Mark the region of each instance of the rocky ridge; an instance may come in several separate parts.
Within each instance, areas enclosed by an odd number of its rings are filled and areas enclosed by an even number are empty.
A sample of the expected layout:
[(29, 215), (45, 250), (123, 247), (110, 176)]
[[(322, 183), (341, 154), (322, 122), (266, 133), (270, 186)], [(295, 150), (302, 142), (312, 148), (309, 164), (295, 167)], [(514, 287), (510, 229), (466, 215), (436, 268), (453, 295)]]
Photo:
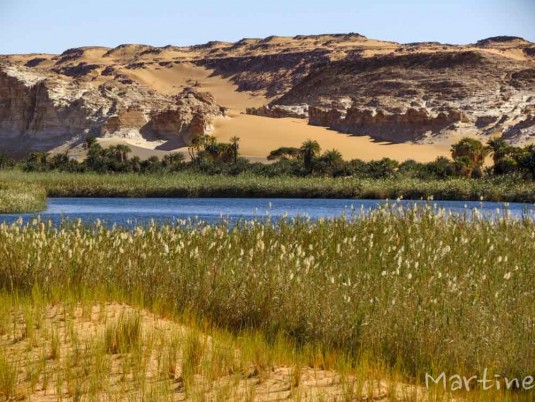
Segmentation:
[[(225, 108), (200, 84), (186, 77), (192, 71), (209, 71), (212, 76), (230, 80), (238, 91), (251, 93), (265, 100), (264, 106), (241, 111), (265, 117), (307, 118), (310, 124), (329, 127), (337, 131), (395, 142), (433, 142), (452, 134), (485, 135), (501, 134), (511, 142), (522, 144), (535, 140), (535, 44), (516, 37), (489, 38), (470, 45), (459, 46), (430, 42), (403, 44), (374, 40), (355, 33), (345, 34), (245, 39), (232, 43), (214, 41), (203, 45), (154, 47), (145, 45), (122, 45), (115, 48), (85, 47), (68, 50), (59, 55), (41, 54), (0, 56), (0, 145), (4, 148), (35, 149), (51, 149), (60, 144), (81, 142), (87, 135), (148, 140), (172, 141), (178, 146), (186, 145), (193, 134), (210, 132), (215, 119), (225, 117)], [(181, 83), (163, 89), (150, 85), (164, 75), (167, 81)]]
[(396, 56), (387, 55), (364, 59), (334, 62), (312, 73), (283, 96), (272, 103), (270, 109), (308, 104), (308, 117), (310, 124), (330, 127), (341, 132), (362, 135), (370, 135), (374, 138), (393, 142), (414, 141), (433, 141), (438, 136), (446, 136), (455, 132), (462, 132), (468, 135), (489, 135), (501, 132), (506, 138), (520, 143), (535, 140), (530, 123), (533, 119), (535, 103), (535, 72), (530, 61), (509, 59), (500, 55), (475, 51), (445, 52)]
[(128, 80), (114, 79), (97, 84), (76, 80), (69, 80), (60, 74), (54, 75), (36, 71), (28, 67), (14, 66), (4, 66), (0, 71), (0, 143), (6, 150), (48, 149), (64, 143), (76, 144), (81, 142), (88, 136), (172, 141), (178, 146), (185, 146), (193, 134), (210, 132), (213, 128), (212, 123), (215, 118), (224, 116), (225, 110), (217, 104), (212, 94), (199, 92), (192, 88), (187, 88), (175, 96), (167, 96)]

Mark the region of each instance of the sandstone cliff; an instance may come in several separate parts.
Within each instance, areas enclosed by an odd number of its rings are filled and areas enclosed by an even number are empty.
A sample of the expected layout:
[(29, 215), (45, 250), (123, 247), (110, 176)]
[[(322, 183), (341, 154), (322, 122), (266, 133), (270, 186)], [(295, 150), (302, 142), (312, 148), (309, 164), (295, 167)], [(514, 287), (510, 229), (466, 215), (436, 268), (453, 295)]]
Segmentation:
[[(522, 60), (512, 60), (503, 56), (475, 51), (454, 52), (443, 52), (395, 56), (389, 55), (357, 60), (335, 62), (316, 70), (274, 103), (273, 107), (309, 104), (309, 124), (331, 127), (338, 131), (361, 135), (370, 135), (374, 138), (396, 142), (425, 140), (432, 141), (436, 136), (447, 135), (452, 132), (487, 135), (499, 132), (508, 132), (522, 120), (524, 126), (529, 126), (529, 111), (535, 104), (535, 72), (530, 61)], [(526, 142), (535, 139), (531, 134), (532, 130), (517, 131), (517, 135), (508, 134), (507, 137), (518, 142)]]
[(235, 105), (231, 116), (244, 112), (264, 117), (308, 119), (310, 124), (329, 127), (337, 131), (395, 142), (434, 142), (454, 134), (482, 136), (501, 134), (509, 141), (519, 143), (535, 142), (534, 116), (535, 92), (535, 44), (516, 37), (489, 38), (470, 45), (456, 46), (432, 42), (401, 44), (370, 39), (358, 34), (340, 34), (244, 39), (235, 43), (217, 42), (185, 47), (172, 46), (122, 45), (113, 49), (102, 47), (85, 47), (68, 50), (59, 55), (42, 54), (0, 56), (0, 146), (9, 149), (52, 149), (61, 144), (78, 144), (88, 135), (157, 141), (172, 141), (177, 147), (187, 144), (192, 134), (211, 132), (215, 119), (223, 116), (236, 91), (250, 94), (255, 104)]
[(60, 74), (53, 75), (19, 66), (3, 66), (0, 70), (0, 144), (4, 149), (11, 150), (49, 149), (64, 143), (75, 145), (89, 136), (155, 140), (171, 140), (179, 146), (187, 144), (192, 134), (211, 132), (213, 119), (224, 115), (224, 109), (217, 105), (212, 95), (198, 92), (194, 89), (189, 88), (175, 96), (167, 96), (132, 82), (124, 82), (119, 79), (110, 80), (99, 84), (67, 79)]

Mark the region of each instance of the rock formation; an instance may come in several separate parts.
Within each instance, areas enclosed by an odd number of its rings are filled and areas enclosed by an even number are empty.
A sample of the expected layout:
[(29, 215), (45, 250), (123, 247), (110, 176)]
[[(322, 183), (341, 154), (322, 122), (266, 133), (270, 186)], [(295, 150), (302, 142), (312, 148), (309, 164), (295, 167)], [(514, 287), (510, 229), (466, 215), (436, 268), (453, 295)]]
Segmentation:
[[(529, 61), (510, 60), (504, 56), (474, 51), (379, 56), (354, 60), (334, 62), (315, 71), (279, 99), (273, 102), (272, 107), (309, 104), (309, 124), (331, 127), (338, 131), (360, 135), (369, 135), (377, 139), (395, 142), (432, 140), (438, 136), (458, 132), (483, 135), (506, 131), (517, 123), (518, 115), (527, 116), (523, 111), (535, 104), (535, 72)], [(531, 131), (525, 130), (514, 139), (518, 142), (530, 141)]]
[(259, 116), (276, 118), (287, 117), (308, 119), (310, 124), (324, 126), (342, 132), (395, 142), (433, 142), (453, 134), (484, 136), (500, 133), (509, 141), (521, 144), (535, 141), (534, 117), (535, 93), (535, 44), (518, 37), (487, 38), (471, 45), (458, 46), (429, 42), (403, 44), (373, 40), (358, 34), (340, 34), (244, 39), (235, 43), (215, 42), (189, 47), (166, 46), (161, 48), (144, 45), (122, 45), (113, 49), (102, 47), (85, 47), (67, 50), (60, 55), (41, 54), (0, 56), (0, 146), (5, 149), (51, 149), (60, 144), (77, 144), (89, 135), (174, 142), (177, 146), (187, 144), (192, 134), (211, 132), (214, 119), (225, 116), (225, 108), (196, 81), (199, 72), (208, 71), (210, 76), (232, 81), (237, 91), (245, 91), (265, 101), (263, 107), (244, 107), (242, 111)]
[(120, 78), (104, 82), (99, 85), (89, 82), (65, 79), (62, 75), (51, 75), (19, 66), (4, 66), (0, 71), (0, 145), (6, 150), (47, 149), (67, 142), (74, 143), (83, 141), (86, 136), (96, 136), (156, 140), (172, 140), (179, 145), (186, 145), (193, 134), (211, 132), (213, 119), (224, 115), (224, 109), (217, 104), (211, 94), (201, 93), (189, 87), (176, 96), (166, 96), (132, 82), (123, 83)]
[(262, 107), (254, 108), (247, 108), (246, 111), (247, 114), (265, 117), (276, 118), (308, 118), (308, 105), (293, 105), (289, 106), (281, 105), (275, 105), (271, 106), (267, 105)]

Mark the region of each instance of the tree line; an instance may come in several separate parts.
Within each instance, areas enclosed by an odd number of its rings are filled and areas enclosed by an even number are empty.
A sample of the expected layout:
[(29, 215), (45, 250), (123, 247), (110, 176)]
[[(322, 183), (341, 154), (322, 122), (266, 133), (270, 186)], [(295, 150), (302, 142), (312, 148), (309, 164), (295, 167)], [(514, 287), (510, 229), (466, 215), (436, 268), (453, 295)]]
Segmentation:
[[(193, 137), (188, 148), (189, 162), (184, 153), (170, 153), (161, 158), (153, 156), (143, 160), (136, 156), (130, 156), (131, 150), (126, 144), (120, 144), (104, 148), (98, 143), (96, 137), (87, 137), (83, 147), (88, 151), (85, 160), (79, 161), (70, 157), (68, 153), (59, 153), (52, 155), (46, 152), (33, 152), (25, 159), (18, 162), (0, 153), (0, 169), (12, 168), (20, 165), (24, 171), (51, 171), (113, 173), (169, 173), (181, 171), (191, 171), (209, 174), (221, 174), (236, 175), (247, 172), (268, 176), (288, 175), (293, 176), (341, 177), (357, 177), (378, 179), (392, 177), (397, 175), (433, 179), (453, 177), (480, 178), (486, 176), (514, 175), (535, 181), (535, 145), (520, 147), (512, 146), (501, 138), (491, 139), (486, 145), (474, 138), (464, 138), (451, 147), (451, 158), (441, 157), (432, 162), (422, 163), (410, 160), (400, 163), (389, 158), (368, 162), (357, 159), (346, 161), (337, 149), (323, 151), (317, 141), (307, 140), (299, 147), (281, 147), (270, 152), (267, 158), (271, 163), (253, 163), (239, 154), (240, 137), (232, 137), (228, 143), (217, 141), (216, 137), (209, 135), (198, 135)], [(485, 162), (488, 157), (492, 157), (493, 164), (486, 167)]]

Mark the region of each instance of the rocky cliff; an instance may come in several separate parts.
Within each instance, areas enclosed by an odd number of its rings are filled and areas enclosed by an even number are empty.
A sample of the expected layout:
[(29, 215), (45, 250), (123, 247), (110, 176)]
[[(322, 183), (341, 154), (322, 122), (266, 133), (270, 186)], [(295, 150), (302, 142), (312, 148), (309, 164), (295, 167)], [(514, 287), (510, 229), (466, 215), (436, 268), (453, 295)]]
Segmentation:
[[(433, 141), (438, 136), (458, 132), (476, 135), (488, 135), (500, 132), (517, 142), (525, 142), (535, 139), (531, 134), (532, 130), (520, 130), (517, 125), (529, 126), (535, 103), (535, 71), (530, 60), (515, 60), (499, 55), (474, 50), (459, 52), (442, 52), (402, 55), (389, 55), (346, 61), (333, 62), (311, 73), (282, 97), (273, 102), (272, 108), (276, 107), (309, 104), (309, 124), (331, 127), (338, 131), (360, 135), (370, 135), (375, 138), (394, 142), (413, 141)], [(509, 134), (513, 130), (517, 135)]]
[(194, 89), (188, 88), (176, 96), (167, 96), (130, 81), (124, 82), (118, 79), (98, 83), (67, 79), (61, 74), (55, 75), (26, 67), (10, 65), (0, 69), (0, 143), (4, 149), (48, 149), (63, 143), (80, 143), (86, 136), (172, 140), (178, 144), (185, 145), (193, 134), (211, 132), (213, 119), (224, 115), (224, 109), (217, 105), (211, 94), (198, 92)]
[[(405, 44), (373, 40), (358, 34), (341, 34), (245, 39), (235, 43), (217, 42), (185, 47), (169, 46), (158, 48), (145, 45), (121, 45), (116, 48), (90, 47), (70, 49), (59, 55), (40, 54), (0, 56), (0, 145), (5, 149), (52, 149), (62, 144), (77, 144), (89, 135), (153, 141), (172, 141), (177, 147), (188, 143), (192, 134), (211, 132), (215, 119), (225, 116), (225, 99), (231, 99), (233, 90), (248, 93), (263, 107), (246, 106), (233, 111), (278, 118), (289, 117), (307, 119), (311, 125), (320, 125), (342, 132), (396, 142), (433, 142), (450, 134), (487, 135), (501, 134), (511, 142), (524, 143), (535, 140), (535, 45), (520, 38), (508, 37), (489, 38), (470, 45), (458, 46), (430, 42)], [(233, 84), (225, 94), (215, 79)]]

